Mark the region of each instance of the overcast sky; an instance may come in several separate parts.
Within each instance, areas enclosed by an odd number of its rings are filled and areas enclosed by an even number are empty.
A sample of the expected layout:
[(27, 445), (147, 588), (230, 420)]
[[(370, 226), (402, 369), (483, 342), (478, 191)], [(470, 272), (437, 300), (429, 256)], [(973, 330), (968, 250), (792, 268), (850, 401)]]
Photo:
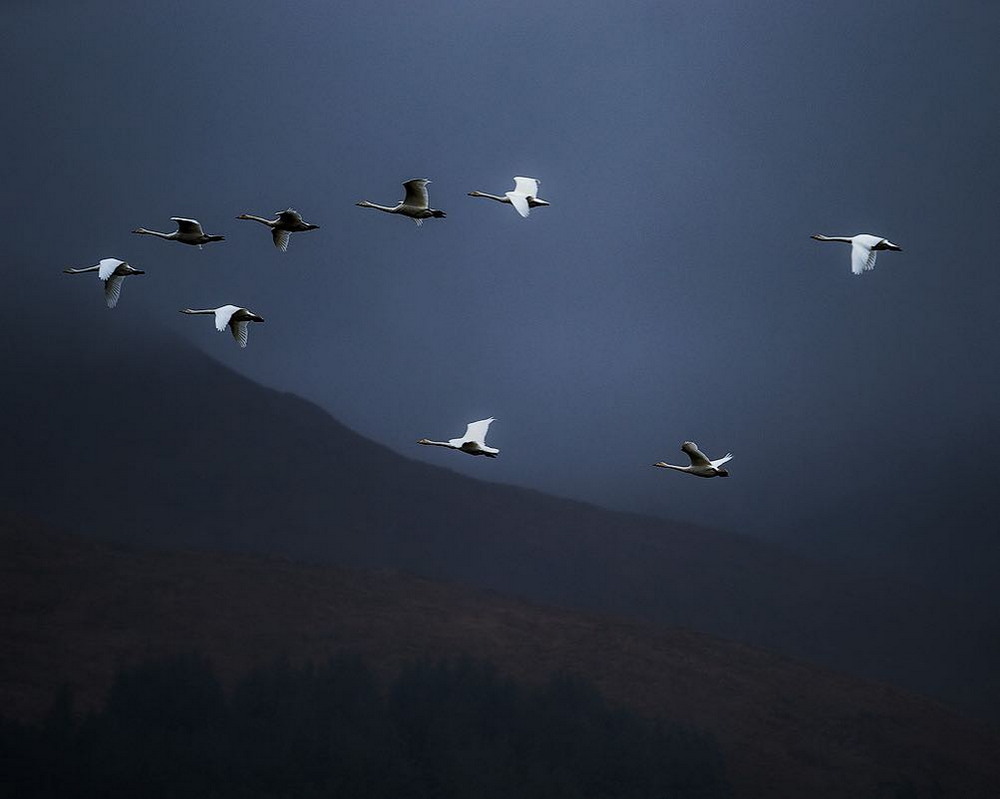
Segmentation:
[[(287, 4), (251, 0), (241, 3), (4, 3), (3, 204), (10, 272), (30, 258), (31, 272), (7, 283), (8, 303), (23, 282), (46, 286), (55, 303), (101, 303), (99, 289), (60, 270), (118, 256), (149, 273), (127, 282), (115, 319), (123, 336), (163, 325), (253, 379), (315, 400), (352, 428), (405, 454), (472, 474), (619, 507), (772, 536), (794, 538), (799, 521), (864, 494), (876, 504), (882, 474), (959, 465), (975, 478), (986, 474), (988, 447), (998, 436), (997, 228), (1000, 118), (1000, 7), (991, 2), (582, 3), (578, 2)], [(418, 228), (410, 221), (353, 206), (360, 199), (392, 205), (409, 177), (430, 177), (430, 203), (449, 215)], [(180, 316), (177, 308), (243, 304), (264, 316), (243, 352), (204, 319)], [(495, 462), (414, 446), (418, 437), (451, 438), (485, 415), (497, 417), (488, 441), (503, 451)], [(649, 467), (657, 459), (684, 463), (679, 444), (693, 438), (712, 458), (732, 450), (731, 480), (695, 480)], [(886, 235), (904, 250), (880, 254), (875, 272), (853, 277), (848, 246), (810, 241), (815, 233)], [(276, 251), (264, 227), (234, 219), (241, 212), (268, 215), (290, 205), (322, 229), (293, 237), (287, 254)], [(550, 205), (521, 220), (510, 207), (465, 195), (475, 189), (502, 195), (516, 175), (536, 176)], [(194, 217), (227, 240), (202, 250), (128, 233), (135, 226), (169, 230), (174, 215)], [(39, 335), (64, 335), (47, 323)]]

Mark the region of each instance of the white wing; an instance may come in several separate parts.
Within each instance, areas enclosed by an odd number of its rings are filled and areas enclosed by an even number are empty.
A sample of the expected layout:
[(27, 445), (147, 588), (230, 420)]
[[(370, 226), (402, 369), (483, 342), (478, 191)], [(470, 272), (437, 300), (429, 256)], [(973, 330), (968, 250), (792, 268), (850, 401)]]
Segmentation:
[(711, 466), (711, 461), (700, 451), (695, 443), (690, 441), (687, 441), (682, 444), (681, 450), (687, 454), (690, 459), (692, 466), (701, 467)]
[(302, 224), (304, 221), (301, 215), (296, 210), (289, 208), (277, 214), (279, 221), (286, 224), (297, 225)]
[(459, 443), (470, 441), (474, 441), (482, 445), (484, 445), (487, 432), (490, 425), (494, 420), (494, 418), (490, 418), (474, 422), (468, 424), (466, 432), (462, 439), (458, 439)]
[(109, 308), (113, 308), (117, 305), (121, 292), (122, 286), (125, 276), (112, 276), (104, 282), (104, 290), (107, 306)]
[(524, 218), (528, 217), (530, 212), (530, 208), (526, 197), (518, 192), (506, 192), (505, 195), (511, 202), (511, 203), (520, 216)]
[(852, 273), (859, 276), (864, 271), (868, 271), (874, 269), (877, 251), (871, 249), (867, 246), (856, 241), (852, 242)]
[(215, 309), (215, 315), (216, 329), (220, 332), (224, 330), (229, 323), (232, 316), (239, 308), (233, 305), (228, 305)]
[(537, 179), (526, 177), (514, 177), (515, 183), (515, 187), (514, 192), (528, 197), (537, 197), (539, 182)]
[(283, 252), (287, 251), (290, 235), (289, 231), (272, 228), (272, 238), (276, 247)]
[(197, 220), (184, 218), (172, 217), (171, 220), (177, 223), (178, 229), (179, 232), (184, 234), (205, 235), (201, 225)]
[(733, 457), (732, 453), (727, 453), (727, 455), (722, 458), (715, 460), (709, 461), (712, 466), (717, 468), (722, 465), (730, 461)]
[(248, 339), (248, 333), (249, 321), (241, 321), (229, 325), (233, 336), (241, 348), (246, 348)]
[(118, 267), (125, 262), (118, 259), (112, 259), (102, 259), (99, 264), (98, 276), (101, 280), (106, 281), (110, 278)]
[(402, 184), (406, 191), (403, 204), (408, 206), (427, 209), (429, 203), (429, 199), (426, 186), (430, 181), (427, 179), (412, 179)]

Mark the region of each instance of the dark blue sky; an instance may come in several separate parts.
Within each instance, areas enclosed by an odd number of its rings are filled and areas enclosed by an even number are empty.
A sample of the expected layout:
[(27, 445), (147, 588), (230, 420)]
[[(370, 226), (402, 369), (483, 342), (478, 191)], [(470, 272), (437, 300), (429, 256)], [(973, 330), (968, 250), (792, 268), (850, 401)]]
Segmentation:
[[(4, 4), (5, 158), (2, 198), (7, 227), (8, 299), (17, 303), (19, 284), (42, 286), (55, 303), (101, 303), (99, 288), (60, 270), (119, 256), (149, 273), (130, 280), (108, 323), (122, 337), (165, 326), (254, 379), (313, 399), (353, 428), (405, 454), (472, 474), (605, 504), (794, 541), (805, 521), (849, 505), (882, 524), (946, 470), (986, 480), (990, 444), (999, 442), (996, 233), (1000, 114), (1000, 9), (992, 2), (930, 3), (678, 3), (331, 4), (306, 0), (293, 6), (271, 3), (138, 5), (124, 2)], [(392, 205), (407, 178), (431, 177), (431, 204), (449, 214), (424, 226), (353, 206), (361, 198)], [(264, 316), (243, 352), (204, 319), (182, 317), (177, 308), (246, 304)], [(683, 439), (694, 439), (712, 456), (735, 452), (730, 481), (700, 481), (650, 468), (657, 459), (683, 463)], [(415, 446), (416, 439), (459, 436), (467, 421), (492, 415), (496, 462)], [(810, 241), (815, 234), (884, 234), (905, 250), (881, 255), (874, 273), (851, 276), (848, 246)], [(267, 214), (291, 205), (322, 230), (293, 237), (288, 253), (277, 252), (261, 226), (234, 220), (240, 212)], [(465, 196), (473, 188), (502, 195), (516, 175), (536, 176), (550, 205), (522, 221), (510, 207)], [(172, 215), (193, 216), (228, 241), (200, 250), (129, 234), (138, 225), (167, 231)], [(46, 321), (39, 335), (87, 335)]]

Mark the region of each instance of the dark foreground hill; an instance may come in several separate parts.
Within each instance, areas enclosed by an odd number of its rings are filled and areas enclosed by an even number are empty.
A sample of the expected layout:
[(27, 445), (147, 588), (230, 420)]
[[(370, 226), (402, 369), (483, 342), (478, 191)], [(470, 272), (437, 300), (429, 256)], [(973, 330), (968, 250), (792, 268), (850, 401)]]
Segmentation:
[(355, 567), (403, 569), (433, 578), (461, 581), (534, 600), (700, 630), (933, 694), (983, 716), (997, 716), (996, 674), (1000, 669), (995, 632), (977, 608), (951, 603), (905, 583), (853, 576), (747, 537), (606, 510), (525, 489), (482, 482), (407, 459), (348, 430), (320, 408), (297, 397), (258, 386), (183, 344), (105, 315), (81, 320), (0, 320), (0, 354), (10, 379), (0, 397), (0, 439), (4, 445), (0, 503), (77, 533), (133, 543), (267, 553)]
[(1000, 795), (1000, 737), (984, 725), (968, 720), (927, 699), (707, 635), (550, 608), (389, 571), (366, 572), (234, 554), (146, 551), (47, 532), (40, 527), (6, 518), (0, 528), (0, 705), (6, 715), (28, 720), (41, 718), (59, 685), (69, 684), (86, 707), (98, 704), (120, 666), (193, 650), (207, 655), (229, 685), (252, 666), (285, 654), (298, 662), (345, 653), (362, 656), (389, 678), (407, 661), (468, 655), (494, 662), (503, 673), (531, 683), (563, 670), (595, 682), (610, 700), (643, 712), (707, 730), (719, 740), (737, 796), (824, 799), (892, 796), (990, 798)]

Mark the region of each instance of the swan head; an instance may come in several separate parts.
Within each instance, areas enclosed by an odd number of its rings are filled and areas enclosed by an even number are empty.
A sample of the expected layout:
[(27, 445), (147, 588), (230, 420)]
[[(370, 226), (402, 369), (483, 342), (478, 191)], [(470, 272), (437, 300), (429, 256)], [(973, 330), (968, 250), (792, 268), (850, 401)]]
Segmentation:
[(433, 443), (429, 439), (423, 438), (419, 440), (416, 443), (424, 445), (429, 445)]
[(245, 213), (242, 213), (236, 217), (236, 219), (241, 220), (246, 220), (251, 219), (249, 215)]

